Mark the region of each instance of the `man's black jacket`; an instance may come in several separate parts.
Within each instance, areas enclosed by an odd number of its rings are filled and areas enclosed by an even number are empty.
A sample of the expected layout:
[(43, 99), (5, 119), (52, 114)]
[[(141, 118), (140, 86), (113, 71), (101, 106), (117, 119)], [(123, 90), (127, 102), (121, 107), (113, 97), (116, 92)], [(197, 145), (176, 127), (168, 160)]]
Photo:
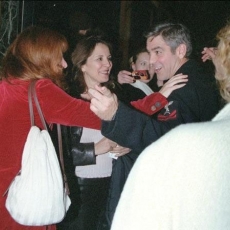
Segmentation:
[(135, 151), (140, 152), (151, 143), (155, 141), (171, 129), (181, 124), (195, 122), (207, 121), (212, 119), (216, 115), (220, 108), (220, 98), (218, 89), (217, 89), (214, 76), (207, 75), (198, 63), (193, 60), (189, 60), (183, 65), (181, 67), (175, 74), (179, 74), (180, 73), (188, 75), (188, 81), (185, 86), (172, 92), (168, 98), (169, 104), (157, 114), (153, 117), (148, 116), (138, 111), (127, 106), (121, 102), (119, 102), (119, 106), (114, 119), (111, 121), (102, 121), (102, 134), (108, 138), (118, 143), (122, 146), (129, 147)]

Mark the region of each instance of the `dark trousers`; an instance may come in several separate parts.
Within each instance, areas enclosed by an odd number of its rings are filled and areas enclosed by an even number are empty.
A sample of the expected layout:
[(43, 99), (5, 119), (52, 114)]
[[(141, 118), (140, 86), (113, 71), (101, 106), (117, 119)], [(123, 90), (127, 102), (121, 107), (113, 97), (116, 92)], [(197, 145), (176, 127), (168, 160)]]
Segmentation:
[(78, 178), (78, 182), (80, 190), (80, 198), (79, 211), (77, 216), (66, 230), (97, 230), (97, 227), (98, 223), (103, 216), (105, 210), (108, 193), (110, 182), (110, 177), (106, 177), (108, 178)]

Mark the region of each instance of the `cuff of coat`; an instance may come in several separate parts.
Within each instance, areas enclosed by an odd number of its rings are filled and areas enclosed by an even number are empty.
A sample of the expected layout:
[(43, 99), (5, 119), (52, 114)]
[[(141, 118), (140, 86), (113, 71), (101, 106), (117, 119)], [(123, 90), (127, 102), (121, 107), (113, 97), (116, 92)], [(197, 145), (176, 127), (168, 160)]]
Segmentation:
[(162, 95), (162, 94), (158, 92), (154, 92), (156, 93), (150, 94), (150, 95), (145, 97), (142, 99), (136, 101), (132, 101), (131, 104), (133, 106), (137, 109), (147, 114), (148, 115), (152, 115), (160, 110), (166, 105), (168, 104), (168, 102), (167, 98)]
[[(72, 152), (73, 162), (74, 166), (78, 166), (91, 165), (96, 164), (96, 159), (94, 143), (93, 142), (91, 143), (80, 143), (78, 147), (76, 148), (77, 147), (73, 147), (71, 151)], [(82, 149), (80, 147), (81, 144), (84, 150), (82, 152)]]

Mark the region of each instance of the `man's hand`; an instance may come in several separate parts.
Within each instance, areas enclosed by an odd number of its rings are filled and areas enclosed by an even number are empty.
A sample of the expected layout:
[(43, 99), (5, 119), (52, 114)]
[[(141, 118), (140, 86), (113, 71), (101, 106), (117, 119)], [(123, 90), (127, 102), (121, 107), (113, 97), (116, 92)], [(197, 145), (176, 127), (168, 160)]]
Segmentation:
[(117, 97), (115, 94), (111, 93), (111, 91), (105, 87), (97, 86), (96, 84), (95, 89), (90, 88), (89, 91), (88, 91), (92, 98), (91, 100), (90, 109), (100, 118), (107, 121), (112, 120), (113, 116), (114, 116), (118, 108), (118, 102)]
[(180, 73), (181, 74), (178, 74), (170, 78), (163, 86), (159, 92), (164, 96), (167, 98), (173, 91), (182, 87), (185, 86), (186, 82), (188, 81), (187, 77), (189, 76), (185, 75), (184, 75)]

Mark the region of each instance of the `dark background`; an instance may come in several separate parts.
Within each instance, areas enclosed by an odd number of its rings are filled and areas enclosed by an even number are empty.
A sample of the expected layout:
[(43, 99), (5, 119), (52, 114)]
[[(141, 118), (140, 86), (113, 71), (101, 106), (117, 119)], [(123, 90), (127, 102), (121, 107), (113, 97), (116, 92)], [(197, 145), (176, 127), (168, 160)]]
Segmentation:
[(53, 28), (58, 30), (67, 35), (70, 30), (69, 18), (73, 13), (78, 12), (82, 12), (86, 13), (93, 19), (93, 23), (94, 27), (99, 27), (109, 34), (116, 44), (119, 36), (119, 23), (120, 5), (120, 1), (42, 1), (44, 2), (39, 1), (35, 1), (34, 20), (34, 24), (41, 24), (50, 26)]
[[(194, 57), (200, 60), (201, 54), (200, 54), (204, 46), (212, 46), (216, 45), (215, 37), (220, 28), (225, 25), (228, 18), (230, 18), (230, 1), (132, 1), (128, 9), (125, 9), (131, 11), (131, 22), (130, 27), (129, 50), (130, 53), (140, 44), (144, 41), (143, 33), (156, 22), (167, 20), (171, 20), (184, 23), (190, 30), (193, 40), (194, 51), (193, 53)], [(33, 24), (42, 24), (58, 30), (67, 36), (70, 30), (69, 25), (69, 17), (74, 11), (84, 12), (90, 15), (93, 19), (94, 26), (102, 28), (109, 36), (113, 44), (116, 51), (115, 57), (119, 66), (122, 51), (119, 46), (119, 40), (123, 36), (119, 34), (120, 24), (120, 13), (121, 1), (34, 1), (33, 20)], [(126, 27), (127, 25), (121, 23), (121, 26)]]

